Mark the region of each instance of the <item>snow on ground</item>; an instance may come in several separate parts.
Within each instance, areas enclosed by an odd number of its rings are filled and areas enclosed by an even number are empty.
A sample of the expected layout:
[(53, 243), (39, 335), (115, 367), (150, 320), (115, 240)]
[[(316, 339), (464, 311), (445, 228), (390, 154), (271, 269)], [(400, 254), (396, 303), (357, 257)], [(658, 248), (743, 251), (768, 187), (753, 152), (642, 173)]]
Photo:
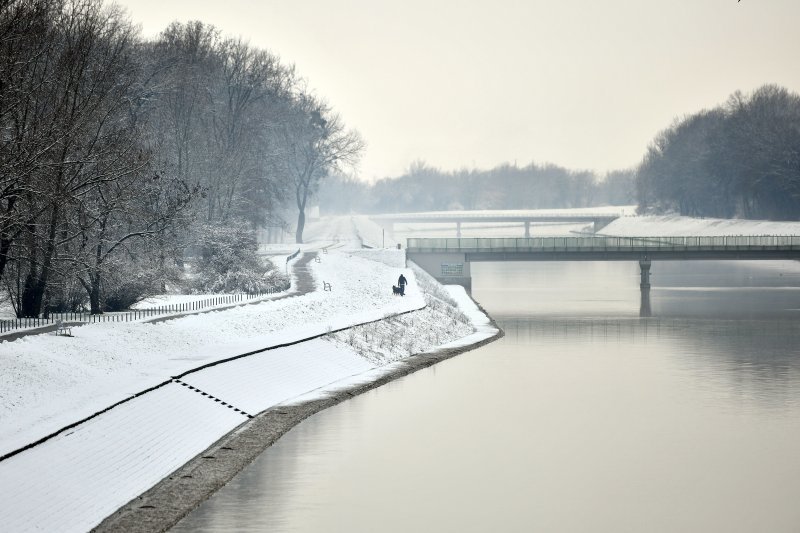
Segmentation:
[(757, 220), (701, 218), (694, 218), (675, 215), (658, 216), (621, 217), (600, 230), (600, 235), (641, 237), (645, 236), (734, 236), (787, 235), (800, 235), (800, 222), (761, 221)]
[(209, 446), (213, 442), (245, 421), (246, 417), (178, 384), (173, 383), (135, 399), (32, 449), (0, 462), (0, 513), (3, 531), (12, 532), (38, 531), (57, 532), (84, 532), (90, 529), (115, 510), (143, 492)]
[(363, 244), (372, 248), (396, 248), (398, 243), (403, 243), (404, 241), (395, 239), (391, 232), (377, 225), (368, 216), (360, 215), (352, 217), (354, 227), (361, 239)]
[[(0, 343), (0, 443), (0, 454), (13, 450), (173, 376), (206, 363), (348, 326), (423, 307), (425, 302), (415, 287), (414, 276), (407, 273), (410, 285), (409, 296), (394, 299), (390, 291), (401, 270), (372, 261), (334, 252), (324, 255), (321, 263), (311, 262), (316, 279), (332, 283), (333, 291), (321, 291), (277, 301), (268, 301), (210, 313), (190, 315), (159, 323), (102, 323), (73, 328), (73, 337), (45, 334), (26, 337), (13, 342)], [(53, 393), (58, 395), (58, 402), (53, 402)]]
[(304, 239), (308, 242), (326, 242), (330, 249), (342, 248), (351, 249), (360, 249), (362, 244), (362, 239), (359, 235), (352, 217), (348, 216), (335, 216), (333, 217), (323, 217), (319, 219), (308, 222), (304, 235)]
[(351, 255), (383, 263), (391, 267), (400, 268), (405, 268), (406, 259), (404, 250), (398, 253), (397, 249), (384, 249), (379, 248), (375, 249), (368, 249), (354, 250), (347, 252)]
[(427, 304), (425, 308), (418, 311), (347, 329), (329, 336), (338, 346), (354, 351), (375, 366), (380, 366), (397, 361), (414, 354), (424, 352), (450, 341), (470, 335), (475, 329), (471, 321), (459, 308), (455, 300), (427, 273), (415, 265), (411, 265), (411, 270), (417, 280), (417, 286), (407, 288), (405, 297), (409, 297), (415, 289), (421, 291)]
[(195, 302), (226, 295), (220, 294), (157, 294), (144, 299), (131, 306), (131, 309), (150, 309), (168, 306), (169, 305)]
[[(371, 253), (378, 261), (358, 257), (361, 252), (344, 250), (320, 255), (321, 263), (311, 262), (316, 280), (332, 283), (333, 291), (325, 291), (153, 324), (138, 323), (98, 324), (74, 329), (75, 338), (39, 335), (0, 345), (0, 425), (0, 453), (159, 382), (200, 365), (249, 350), (285, 343), (368, 321), (396, 326), (413, 342), (381, 347), (382, 332), (365, 325), (348, 330), (373, 336), (360, 353), (337, 338), (348, 333), (333, 332), (311, 340), (266, 351), (197, 371), (131, 400), (45, 442), (0, 462), (0, 511), (6, 531), (85, 531), (150, 487), (246, 420), (246, 414), (255, 414), (276, 404), (295, 402), (350, 383), (380, 377), (397, 360), (416, 350), (430, 349), (465, 336), (475, 342), (496, 333), (462, 290), (451, 295), (418, 268), (399, 268), (405, 252), (396, 250)], [(409, 281), (406, 297), (392, 295), (391, 286), (401, 271)], [(476, 334), (466, 315), (451, 307), (457, 299), (484, 332)], [(366, 355), (370, 344), (383, 356), (376, 360)], [(190, 386), (214, 397), (204, 396)]]

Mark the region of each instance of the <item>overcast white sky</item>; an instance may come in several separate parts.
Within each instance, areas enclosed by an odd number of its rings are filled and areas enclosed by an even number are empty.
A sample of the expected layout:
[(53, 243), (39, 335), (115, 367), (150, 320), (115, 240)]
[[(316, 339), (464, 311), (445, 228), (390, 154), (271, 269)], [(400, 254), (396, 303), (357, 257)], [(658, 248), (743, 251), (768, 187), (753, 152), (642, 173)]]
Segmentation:
[(748, 92), (765, 83), (775, 83), (800, 93), (800, 0), (416, 0), (119, 0), (147, 37), (155, 36), (171, 21), (203, 20), (220, 28), (224, 34), (245, 37), (252, 45), (271, 50), (287, 63), (293, 63), (317, 94), (327, 100), (369, 143), (358, 174), (365, 180), (399, 175), (418, 159), (443, 169), (488, 168), (504, 162), (550, 162), (576, 169), (609, 170), (637, 165), (653, 136), (678, 116), (718, 105), (737, 89)]

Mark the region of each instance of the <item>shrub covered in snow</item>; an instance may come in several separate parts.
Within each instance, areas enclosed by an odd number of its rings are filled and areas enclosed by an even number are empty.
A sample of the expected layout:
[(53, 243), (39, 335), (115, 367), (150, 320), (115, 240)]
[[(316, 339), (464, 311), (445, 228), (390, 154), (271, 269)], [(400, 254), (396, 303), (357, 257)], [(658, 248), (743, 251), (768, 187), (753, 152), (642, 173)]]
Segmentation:
[(195, 289), (201, 292), (223, 293), (238, 292), (261, 292), (274, 288), (286, 288), (289, 283), (285, 275), (275, 269), (271, 263), (257, 255), (257, 243), (255, 233), (243, 223), (232, 223), (224, 226), (206, 225), (201, 233), (197, 243), (198, 253), (194, 279)]
[(104, 307), (104, 311), (118, 311), (129, 309), (132, 305), (153, 294), (155, 288), (151, 277), (144, 272), (139, 272), (134, 276), (121, 280), (117, 283), (111, 284), (105, 294)]

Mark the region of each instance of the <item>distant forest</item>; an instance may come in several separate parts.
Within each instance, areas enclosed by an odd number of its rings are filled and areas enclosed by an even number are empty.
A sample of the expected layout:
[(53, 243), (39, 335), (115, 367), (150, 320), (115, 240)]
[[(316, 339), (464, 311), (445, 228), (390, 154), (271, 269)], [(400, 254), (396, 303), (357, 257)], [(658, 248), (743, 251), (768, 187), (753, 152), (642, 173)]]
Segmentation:
[(443, 210), (575, 208), (603, 205), (632, 205), (637, 202), (634, 170), (616, 171), (600, 176), (590, 171), (574, 171), (552, 164), (540, 165), (533, 163), (523, 167), (506, 164), (487, 170), (463, 170), (448, 172), (431, 167), (422, 162), (414, 162), (406, 173), (399, 177), (380, 180), (371, 185), (351, 178), (336, 176), (322, 182), (319, 192), (321, 214), (362, 213), (381, 213)]
[(638, 167), (599, 175), (590, 171), (575, 171), (551, 164), (539, 165), (532, 163), (524, 167), (506, 164), (487, 170), (442, 171), (419, 161), (400, 177), (381, 180), (372, 185), (336, 176), (323, 182), (319, 193), (322, 213), (373, 212), (400, 212), (434, 210), (570, 208), (606, 205), (638, 205), (639, 213), (677, 213), (685, 216), (785, 220), (797, 220), (800, 216), (800, 96), (776, 85), (766, 85), (748, 95), (736, 92), (721, 106), (678, 119), (655, 137)]

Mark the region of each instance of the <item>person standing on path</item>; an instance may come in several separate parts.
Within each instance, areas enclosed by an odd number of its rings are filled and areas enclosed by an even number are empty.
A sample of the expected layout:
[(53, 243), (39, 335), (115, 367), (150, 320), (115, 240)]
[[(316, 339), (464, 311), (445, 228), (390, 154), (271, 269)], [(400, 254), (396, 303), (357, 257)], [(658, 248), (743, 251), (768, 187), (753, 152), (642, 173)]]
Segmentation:
[(404, 297), (404, 292), (407, 281), (402, 272), (398, 280), (398, 284), (400, 289), (400, 295)]

